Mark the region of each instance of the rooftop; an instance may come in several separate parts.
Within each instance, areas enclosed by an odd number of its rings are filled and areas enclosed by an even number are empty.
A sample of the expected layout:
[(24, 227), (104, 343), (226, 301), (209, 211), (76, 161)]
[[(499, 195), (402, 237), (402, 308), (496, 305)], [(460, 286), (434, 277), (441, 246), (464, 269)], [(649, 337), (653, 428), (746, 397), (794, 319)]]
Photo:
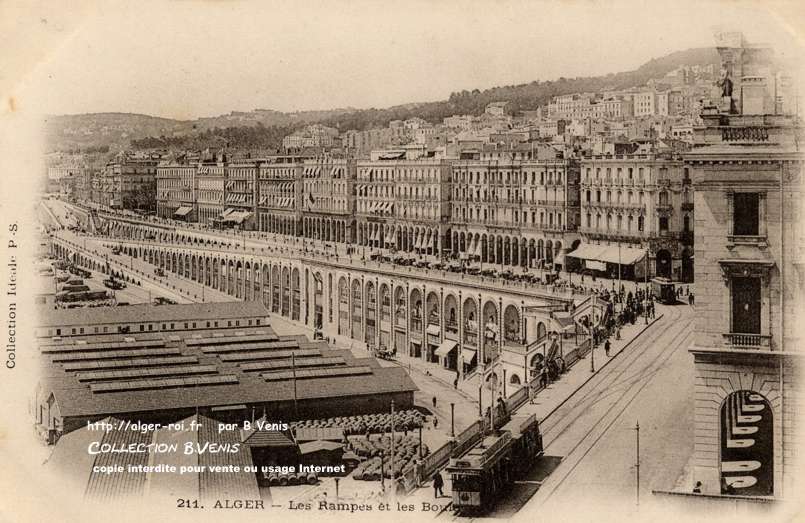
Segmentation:
[(123, 307), (110, 307), (63, 309), (54, 309), (42, 306), (37, 312), (37, 327), (45, 327), (103, 324), (121, 324), (193, 320), (204, 320), (252, 317), (268, 317), (269, 311), (260, 301), (233, 301), (235, 302), (177, 304), (171, 305), (136, 304)]
[(312, 342), (303, 336), (278, 336), (269, 328), (245, 330), (240, 336), (214, 337), (212, 331), (174, 332), (164, 339), (154, 335), (111, 335), (102, 343), (94, 342), (85, 344), (44, 342), (40, 347), (42, 371), (41, 386), (46, 395), (53, 393), (62, 417), (87, 416), (105, 416), (137, 412), (232, 406), (298, 400), (306, 400), (417, 391), (417, 387), (403, 369), (398, 367), (381, 367), (375, 358), (357, 358), (348, 350), (332, 350), (323, 342)]

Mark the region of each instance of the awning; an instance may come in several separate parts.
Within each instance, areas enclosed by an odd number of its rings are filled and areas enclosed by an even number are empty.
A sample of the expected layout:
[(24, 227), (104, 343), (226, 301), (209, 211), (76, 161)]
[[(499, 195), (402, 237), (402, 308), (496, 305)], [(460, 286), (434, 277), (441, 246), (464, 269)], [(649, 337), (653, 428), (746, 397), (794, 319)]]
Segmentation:
[(479, 257), (482, 257), (482, 244), (480, 240), (479, 239), (475, 245), (474, 254)]
[(219, 218), (223, 219), (228, 217), (231, 214), (235, 212), (235, 209), (229, 208), (219, 215)]
[(183, 206), (181, 207), (180, 207), (175, 211), (174, 215), (177, 216), (183, 217), (192, 212), (192, 208)]
[(593, 261), (605, 263), (611, 263), (625, 265), (630, 265), (635, 263), (644, 257), (646, 253), (645, 249), (621, 246), (620, 248), (616, 245), (605, 246), (586, 244), (582, 244), (567, 256)]
[(437, 336), (439, 335), (441, 330), (440, 329), (439, 325), (437, 325), (429, 324), (426, 330), (426, 333), (432, 335)]
[(379, 229), (376, 229), (373, 233), (372, 237), (372, 241), (379, 241), (380, 237), (380, 233)]
[(599, 245), (587, 244), (582, 243), (573, 251), (567, 254), (568, 256), (580, 259), (591, 260), (597, 260), (598, 253), (602, 251), (604, 247)]
[(474, 237), (471, 237), (465, 246), (466, 250), (465, 252), (471, 254), (475, 253), (474, 252), (476, 241)]
[(456, 348), (457, 342), (450, 340), (445, 340), (435, 351), (435, 355), (440, 356), (447, 356), (450, 352)]
[(252, 215), (252, 213), (247, 211), (237, 211), (227, 216), (227, 221), (231, 221), (237, 224), (241, 223)]
[(641, 259), (645, 256), (645, 250), (641, 249), (621, 246), (620, 249), (616, 246), (606, 246), (597, 256), (598, 261), (601, 261), (607, 263), (620, 263), (622, 265), (630, 265)]
[(561, 252), (554, 258), (553, 263), (556, 264), (560, 264), (560, 265), (564, 264), (565, 254)]
[(477, 351), (473, 349), (466, 348), (462, 348), (461, 352), (463, 360), (465, 364), (470, 364), (476, 359), (477, 355)]

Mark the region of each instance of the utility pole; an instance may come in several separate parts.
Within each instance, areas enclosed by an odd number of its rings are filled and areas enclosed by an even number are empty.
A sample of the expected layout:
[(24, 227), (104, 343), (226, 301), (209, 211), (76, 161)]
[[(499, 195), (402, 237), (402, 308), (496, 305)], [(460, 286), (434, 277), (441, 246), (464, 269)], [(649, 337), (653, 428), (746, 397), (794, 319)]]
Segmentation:
[(390, 464), (391, 476), (390, 482), (392, 495), (394, 495), (395, 491), (395, 475), (394, 471), (395, 451), (395, 430), (394, 407), (394, 401), (392, 398), (391, 403), (391, 440), (390, 444), (391, 454), (391, 460)]
[(297, 387), (295, 367), (295, 352), (292, 352), (291, 356), (292, 364), (293, 393), (294, 417), (298, 420), (297, 413), (298, 415), (297, 404)]
[(594, 327), (595, 305), (598, 301), (594, 298), (593, 308), (592, 306), (591, 318), (594, 320), (590, 322), (590, 328), (589, 326), (590, 334), (590, 339), (591, 373), (595, 373), (594, 358)]
[(640, 431), (639, 422), (637, 422), (635, 427), (636, 435), (636, 503), (639, 507), (640, 499), (640, 438), (639, 433)]

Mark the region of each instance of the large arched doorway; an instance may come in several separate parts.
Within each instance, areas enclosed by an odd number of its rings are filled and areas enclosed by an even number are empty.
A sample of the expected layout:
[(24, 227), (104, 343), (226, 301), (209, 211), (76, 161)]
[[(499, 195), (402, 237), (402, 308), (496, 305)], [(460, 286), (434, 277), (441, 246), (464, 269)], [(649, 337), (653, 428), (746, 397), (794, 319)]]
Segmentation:
[(656, 275), (660, 277), (671, 278), (672, 260), (670, 252), (664, 248), (656, 252), (655, 269)]
[(721, 493), (754, 496), (770, 496), (774, 494), (773, 416), (770, 404), (763, 396), (754, 392), (742, 390), (728, 395), (721, 407), (720, 465)]

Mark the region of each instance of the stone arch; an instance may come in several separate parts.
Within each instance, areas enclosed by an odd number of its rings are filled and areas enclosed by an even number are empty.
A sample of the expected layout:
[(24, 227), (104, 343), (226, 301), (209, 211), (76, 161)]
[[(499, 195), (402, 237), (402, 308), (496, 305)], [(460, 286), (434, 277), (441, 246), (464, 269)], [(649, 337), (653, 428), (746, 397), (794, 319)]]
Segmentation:
[(291, 308), (291, 319), (298, 321), (300, 320), (301, 301), (300, 274), (298, 268), (294, 267), (291, 276), (291, 293), (292, 297)]
[(374, 283), (370, 280), (365, 283), (366, 316), (365, 320), (364, 335), (363, 341), (370, 345), (374, 345), (376, 336), (377, 296), (377, 290)]
[(281, 293), (281, 274), (279, 265), (273, 265), (271, 272), (271, 287), (272, 285), (271, 294), (271, 310), (275, 313), (280, 313)]
[[(748, 390), (738, 390), (727, 395), (720, 406), (720, 446), (719, 465), (721, 493), (752, 496), (774, 496), (774, 423), (772, 406), (767, 398), (756, 392)], [(727, 491), (726, 485), (731, 486), (731, 491)]]
[(519, 310), (514, 304), (508, 304), (504, 310), (504, 337), (507, 341), (519, 344), (523, 342), (521, 330), (521, 322)]
[(445, 299), (444, 309), (445, 327), (445, 332), (449, 332), (457, 336), (458, 334), (459, 316), (458, 301), (454, 294), (448, 293)]
[(253, 290), (252, 281), (252, 276), (251, 263), (247, 260), (243, 265), (244, 276), (243, 287), (243, 300), (248, 301), (252, 299), (251, 295)]
[(432, 325), (441, 326), (441, 310), (439, 296), (435, 291), (428, 292), (426, 303), (426, 317), (428, 325)]
[(241, 299), (243, 298), (242, 292), (243, 288), (243, 284), (244, 274), (242, 262), (238, 260), (234, 263), (235, 277), (234, 284), (234, 288), (230, 290), (230, 294), (233, 294), (236, 298)]
[(482, 311), (482, 315), (483, 335), (481, 336), (484, 359), (487, 362), (495, 358), (499, 350), (499, 333), (498, 306), (494, 301), (490, 300), (485, 302)]
[(362, 284), (359, 279), (354, 279), (352, 282), (351, 297), (352, 295), (352, 308), (351, 312), (352, 328), (352, 338), (356, 340), (361, 340), (363, 331), (363, 293)]
[(671, 279), (672, 265), (672, 257), (670, 252), (666, 249), (661, 249), (657, 251), (655, 259), (655, 275)]
[(281, 314), (285, 317), (290, 317), (291, 299), (291, 293), (290, 286), (291, 282), (290, 277), (290, 271), (288, 267), (284, 266), (281, 271), (281, 288), (282, 292), (281, 305)]
[(270, 307), (271, 300), (270, 271), (270, 266), (267, 264), (263, 264), (260, 273), (262, 282), (261, 285), (262, 291), (261, 298), (262, 302), (265, 307)]
[(346, 277), (339, 277), (338, 286), (338, 335), (346, 335), (349, 331), (350, 314), (349, 305), (349, 288)]

